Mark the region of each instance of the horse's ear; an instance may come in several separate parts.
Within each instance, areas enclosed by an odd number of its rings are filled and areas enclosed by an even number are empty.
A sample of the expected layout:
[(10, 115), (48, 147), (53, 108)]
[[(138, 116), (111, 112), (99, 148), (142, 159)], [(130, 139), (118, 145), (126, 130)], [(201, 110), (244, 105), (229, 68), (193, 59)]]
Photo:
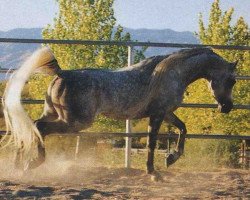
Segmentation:
[(230, 68), (233, 70), (235, 70), (238, 63), (238, 60), (235, 62), (230, 63)]

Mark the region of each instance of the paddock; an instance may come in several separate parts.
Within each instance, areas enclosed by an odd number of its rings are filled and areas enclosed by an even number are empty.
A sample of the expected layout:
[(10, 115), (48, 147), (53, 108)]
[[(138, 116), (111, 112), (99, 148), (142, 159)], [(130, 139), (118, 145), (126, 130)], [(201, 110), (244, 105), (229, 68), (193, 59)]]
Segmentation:
[[(9, 197), (22, 197), (33, 198), (40, 197), (42, 193), (47, 197), (60, 198), (64, 197), (75, 198), (104, 198), (123, 199), (134, 198), (134, 199), (151, 197), (156, 198), (222, 198), (228, 197), (237, 198), (244, 197), (248, 198), (250, 194), (250, 179), (248, 170), (239, 170), (223, 169), (215, 171), (198, 172), (172, 168), (161, 171), (163, 179), (161, 182), (153, 183), (141, 169), (137, 169), (131, 161), (131, 155), (134, 151), (131, 146), (132, 138), (141, 137), (146, 137), (149, 133), (132, 133), (131, 125), (131, 121), (126, 120), (126, 132), (114, 133), (68, 133), (68, 135), (75, 137), (74, 154), (70, 162), (64, 160), (54, 164), (52, 171), (47, 168), (53, 164), (49, 161), (38, 169), (31, 172), (31, 174), (13, 175), (13, 171), (6, 169), (2, 169), (7, 171), (1, 178), (0, 184), (5, 193), (1, 192), (0, 196), (4, 198)], [(113, 168), (98, 166), (92, 167), (93, 163), (90, 162), (91, 167), (85, 164), (90, 161), (78, 159), (81, 137), (89, 138), (93, 137), (98, 138), (107, 138), (122, 137), (126, 139), (126, 144), (124, 149), (124, 162), (123, 167)], [(130, 66), (133, 62), (133, 49), (138, 46), (162, 47), (183, 48), (192, 48), (209, 46), (216, 49), (241, 50), (246, 51), (250, 50), (249, 46), (198, 45), (186, 44), (158, 43), (133, 42), (95, 41), (65, 40), (14, 39), (16, 38), (0, 38), (0, 42), (9, 43), (26, 43), (86, 45), (122, 45), (128, 47), (128, 63)], [(208, 135), (202, 134), (189, 134), (185, 138), (192, 139), (238, 140), (242, 141), (242, 167), (246, 168), (249, 167), (249, 145), (250, 136), (242, 135), (238, 133), (227, 135), (216, 133)], [(217, 108), (216, 104), (182, 104), (181, 107), (196, 108)], [(39, 99), (22, 99), (23, 104), (43, 104), (44, 101)], [(165, 133), (158, 136), (165, 137), (169, 141), (178, 137), (176, 133)], [(250, 105), (234, 105), (234, 109), (250, 109)], [(250, 76), (237, 76), (236, 79), (241, 80), (250, 80)], [(4, 74), (8, 69), (1, 69)], [(169, 149), (163, 152), (164, 155), (168, 153)], [(174, 194), (170, 189), (175, 187)], [(151, 194), (157, 193), (161, 195), (155, 196)], [(66, 137), (66, 135), (60, 135), (61, 138)], [(51, 136), (59, 136), (56, 133)], [(39, 182), (34, 182), (35, 178)]]

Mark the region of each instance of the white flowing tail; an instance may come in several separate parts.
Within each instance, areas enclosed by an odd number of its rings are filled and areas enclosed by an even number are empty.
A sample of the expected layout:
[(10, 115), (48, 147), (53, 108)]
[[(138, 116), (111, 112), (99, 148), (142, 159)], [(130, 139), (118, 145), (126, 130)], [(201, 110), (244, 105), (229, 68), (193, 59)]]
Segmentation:
[(22, 150), (23, 154), (28, 162), (37, 154), (37, 150), (35, 153), (34, 150), (36, 149), (39, 142), (43, 145), (43, 140), (39, 131), (32, 120), (25, 111), (21, 103), (21, 93), (26, 82), (32, 74), (37, 73), (35, 72), (46, 73), (52, 75), (58, 72), (59, 67), (51, 50), (47, 47), (43, 47), (31, 55), (22, 65), (11, 77), (8, 82), (5, 90), (3, 100), (2, 99), (4, 115), (7, 129), (7, 133), (11, 132), (11, 141), (14, 141), (14, 145), (19, 149)]

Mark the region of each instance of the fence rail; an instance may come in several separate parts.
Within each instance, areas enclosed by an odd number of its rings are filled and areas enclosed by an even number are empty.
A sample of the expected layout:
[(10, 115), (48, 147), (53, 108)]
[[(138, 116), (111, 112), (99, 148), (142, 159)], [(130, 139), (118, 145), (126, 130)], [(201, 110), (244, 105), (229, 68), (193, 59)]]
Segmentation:
[(207, 47), (211, 47), (215, 49), (234, 50), (250, 50), (250, 46), (230, 45), (211, 45), (191, 44), (170, 43), (146, 42), (142, 42), (124, 41), (96, 41), (90, 40), (68, 40), (48, 39), (29, 39), (9, 38), (0, 38), (0, 42), (5, 43), (29, 43), (50, 44), (61, 44), (82, 45), (106, 45), (127, 46), (138, 46), (157, 47), (161, 47), (182, 48), (192, 48)]
[[(18, 69), (12, 69), (14, 68), (9, 69), (5, 68), (0, 68), (0, 73), (12, 73)], [(240, 75), (235, 77), (237, 80), (250, 80), (250, 76), (243, 76)], [(84, 69), (85, 68), (81, 69), (84, 70)]]
[[(190, 108), (216, 108), (219, 106), (216, 104), (207, 104), (191, 103), (183, 103), (179, 105), (181, 106), (179, 107)], [(23, 99), (20, 101), (24, 104), (44, 104), (44, 100), (27, 99)], [(245, 105), (235, 104), (233, 107), (233, 109), (250, 109), (250, 105)], [(0, 97), (0, 100), (2, 100), (2, 97)]]
[[(78, 136), (89, 137), (108, 138), (122, 137), (127, 138), (134, 138), (147, 137), (149, 133), (145, 132), (132, 133), (118, 132), (70, 132), (66, 134), (56, 133), (48, 135), (50, 136), (70, 136), (74, 137)], [(233, 140), (250, 140), (250, 134), (249, 136), (245, 135), (238, 135), (234, 133), (230, 135), (220, 134), (199, 134), (189, 133), (184, 137), (187, 139), (214, 139)], [(177, 139), (180, 135), (172, 132), (166, 132), (164, 133), (159, 133), (157, 137), (160, 138), (173, 139)], [(0, 135), (5, 135), (6, 131), (1, 130), (3, 131), (0, 131)]]
[[(148, 136), (148, 133), (144, 132), (140, 133), (130, 133), (112, 132), (92, 133), (83, 132), (81, 133), (70, 133), (65, 135), (72, 136), (78, 136), (97, 137), (108, 137), (106, 138), (113, 137), (127, 137), (131, 138), (146, 137)], [(216, 139), (235, 140), (250, 140), (250, 136), (238, 135), (233, 135), (213, 134), (187, 134), (185, 138), (190, 139)], [(179, 136), (179, 134), (171, 133), (159, 133), (158, 136), (158, 138), (177, 139)], [(63, 135), (61, 134), (51, 134), (55, 136), (58, 135)]]

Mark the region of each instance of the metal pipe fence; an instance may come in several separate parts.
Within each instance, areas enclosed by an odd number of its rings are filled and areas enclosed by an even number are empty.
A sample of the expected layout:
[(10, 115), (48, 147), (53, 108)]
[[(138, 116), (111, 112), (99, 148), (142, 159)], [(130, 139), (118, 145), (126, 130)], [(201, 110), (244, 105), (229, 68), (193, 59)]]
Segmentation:
[[(219, 106), (216, 104), (208, 104), (192, 103), (183, 103), (178, 107), (189, 108), (216, 108)], [(28, 99), (23, 99), (20, 101), (24, 104), (44, 104), (44, 100)], [(249, 110), (250, 109), (250, 105), (245, 105), (235, 104), (233, 107), (233, 109), (243, 110), (245, 109)], [(1, 96), (0, 99), (1, 100), (2, 100)]]
[(123, 41), (108, 41), (78, 40), (69, 40), (49, 39), (29, 39), (9, 38), (0, 38), (0, 43), (28, 43), (49, 44), (60, 44), (81, 45), (105, 45), (128, 46), (132, 47), (130, 46), (136, 47), (136, 46), (157, 47), (161, 47), (182, 48), (191, 48), (210, 47), (215, 49), (234, 50), (245, 50), (249, 51), (250, 50), (250, 46), (234, 45), (212, 45), (192, 44), (168, 43), (148, 42), (143, 42)]
[[(105, 45), (128, 46), (128, 65), (133, 65), (133, 47), (158, 47), (181, 48), (193, 48), (210, 47), (215, 49), (249, 51), (250, 51), (250, 46), (245, 46), (239, 45), (235, 46), (223, 45), (211, 45), (191, 44), (169, 43), (145, 42), (121, 41), (103, 41), (81, 40), (68, 40), (46, 39), (30, 39), (8, 38), (0, 38), (0, 43), (32, 43), (41, 44), (76, 45)], [(131, 151), (131, 141), (132, 137), (146, 137), (149, 133), (132, 133), (132, 129), (131, 121), (127, 119), (126, 124), (126, 133), (92, 133), (87, 135), (98, 136), (104, 136), (121, 137), (126, 137), (125, 160), (125, 167), (129, 168), (131, 164), (131, 157), (130, 159)], [(250, 136), (228, 135), (212, 135), (192, 134), (188, 134), (185, 138), (200, 139), (231, 139), (250, 140)], [(180, 105), (180, 107), (191, 108), (215, 108), (218, 106), (215, 104), (202, 104), (186, 103)], [(43, 104), (45, 100), (23, 99), (21, 103), (28, 104)], [(176, 134), (159, 134), (158, 138), (159, 137), (173, 138), (177, 138), (179, 136)], [(234, 109), (250, 109), (250, 105), (234, 105)], [(239, 80), (250, 80), (250, 76), (237, 76), (236, 79)], [(0, 73), (5, 73), (7, 72), (12, 73), (15, 69), (0, 69)], [(78, 134), (73, 135), (83, 135), (83, 133)], [(0, 136), (2, 133), (0, 130)]]
[[(18, 69), (9, 68), (11, 69), (1, 68), (0, 69), (0, 73), (10, 73), (10, 74), (16, 71)], [(250, 80), (250, 76), (236, 76), (236, 78), (235, 76), (236, 80)]]
[[(95, 132), (91, 133), (84, 132), (80, 133), (79, 132), (77, 133), (73, 133), (63, 134), (69, 136), (69, 135), (74, 136), (98, 137), (105, 138), (124, 137), (127, 138), (134, 138), (147, 137), (148, 135), (149, 134), (145, 132), (137, 133), (130, 133), (112, 132), (93, 133)], [(238, 135), (230, 134), (232, 135), (214, 134), (194, 134), (190, 133), (185, 136), (186, 139), (214, 139), (233, 140), (250, 140), (250, 136), (244, 135)], [(180, 135), (175, 133), (169, 132), (165, 133), (159, 133), (157, 137), (159, 138), (174, 139), (178, 139), (179, 136)], [(60, 134), (51, 134), (54, 135), (62, 135)]]
[[(126, 138), (138, 138), (147, 137), (149, 133), (143, 132), (130, 133), (124, 132), (69, 132), (64, 134), (58, 133), (51, 134), (48, 136), (68, 136), (77, 137), (79, 136), (91, 138), (102, 138), (107, 139), (119, 137)], [(250, 140), (250, 135), (238, 135), (235, 133), (233, 133), (229, 135), (219, 134), (220, 133), (214, 134), (207, 134), (189, 133), (184, 137), (187, 139), (211, 139), (232, 140)], [(162, 132), (157, 135), (157, 138), (176, 139), (178, 139), (179, 136), (180, 135), (172, 132)], [(3, 131), (0, 131), (0, 136), (6, 134), (6, 131), (1, 130)]]

